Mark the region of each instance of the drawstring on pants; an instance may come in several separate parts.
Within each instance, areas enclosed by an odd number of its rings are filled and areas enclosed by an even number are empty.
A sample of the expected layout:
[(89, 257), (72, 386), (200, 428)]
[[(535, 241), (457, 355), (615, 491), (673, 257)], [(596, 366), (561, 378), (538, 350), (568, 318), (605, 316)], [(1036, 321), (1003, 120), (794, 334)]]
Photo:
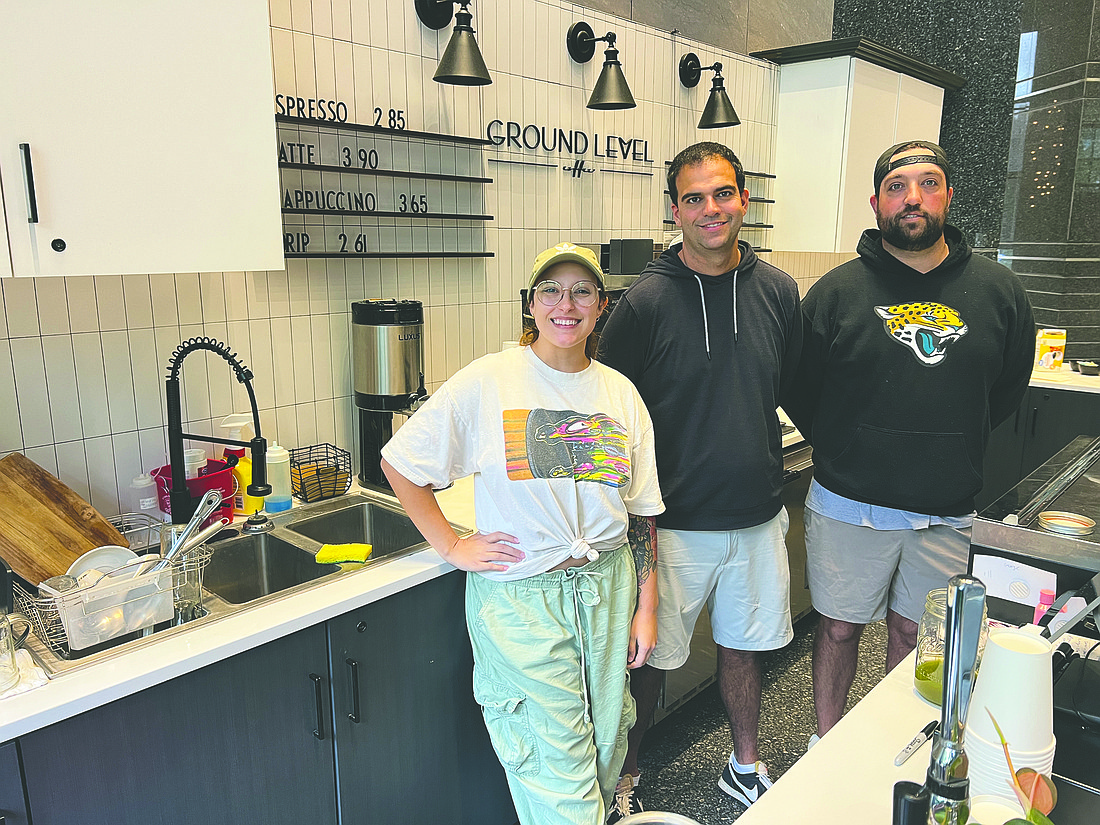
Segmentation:
[(567, 583), (571, 586), (577, 634), (580, 648), (580, 662), (584, 711), (584, 721), (589, 724), (592, 722), (587, 681), (587, 666), (580, 610), (582, 604), (586, 607), (591, 608), (599, 605), (601, 600), (592, 577), (599, 577), (603, 574), (592, 571), (585, 571), (579, 568), (567, 568), (564, 572)]

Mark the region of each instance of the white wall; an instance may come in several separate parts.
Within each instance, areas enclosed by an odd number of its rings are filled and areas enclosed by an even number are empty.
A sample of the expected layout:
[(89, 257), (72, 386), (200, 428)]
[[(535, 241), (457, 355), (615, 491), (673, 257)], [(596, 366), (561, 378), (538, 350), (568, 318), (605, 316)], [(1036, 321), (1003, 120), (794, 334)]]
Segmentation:
[[(165, 463), (163, 379), (169, 356), (182, 339), (201, 334), (227, 341), (253, 371), (265, 436), (291, 447), (330, 441), (356, 454), (356, 417), (350, 382), (350, 302), (364, 298), (395, 297), (422, 300), (426, 307), (426, 376), (432, 389), (463, 365), (518, 336), (518, 294), (535, 253), (563, 239), (595, 244), (613, 237), (665, 237), (664, 163), (687, 144), (704, 139), (727, 142), (751, 170), (774, 173), (778, 68), (558, 0), (473, 3), (474, 27), (494, 83), (481, 89), (441, 86), (430, 79), (450, 31), (433, 32), (418, 24), (411, 0), (271, 0), (275, 93), (346, 101), (352, 121), (369, 122), (374, 106), (404, 109), (410, 129), (480, 136), (493, 118), (646, 139), (652, 165), (587, 161), (590, 166), (652, 172), (652, 176), (598, 172), (575, 179), (561, 169), (575, 158), (486, 147), (480, 154), (483, 174), (495, 180), (483, 188), (484, 208), (496, 220), (456, 233), (496, 253), (488, 259), (290, 260), (284, 271), (0, 280), (0, 454), (18, 450), (62, 479), (105, 513), (117, 512), (119, 497), (136, 473)], [(566, 29), (583, 18), (600, 34), (613, 30), (638, 108), (623, 112), (593, 112), (583, 108), (602, 63), (572, 64), (565, 50)], [(248, 409), (243, 390), (216, 356), (198, 352), (188, 357), (182, 373), (186, 430), (210, 434), (225, 414)], [(700, 133), (695, 127), (709, 87), (709, 72), (694, 90), (683, 90), (676, 77), (676, 63), (685, 51), (696, 51), (705, 65), (720, 59), (742, 126)], [(380, 224), (416, 244), (438, 229), (439, 222), (388, 221)], [(554, 168), (513, 166), (490, 162), (490, 158), (553, 161)], [(748, 220), (771, 224), (768, 204), (755, 204)], [(767, 247), (770, 233), (758, 229), (749, 242)], [(749, 181), (754, 194), (767, 195), (767, 181)]]

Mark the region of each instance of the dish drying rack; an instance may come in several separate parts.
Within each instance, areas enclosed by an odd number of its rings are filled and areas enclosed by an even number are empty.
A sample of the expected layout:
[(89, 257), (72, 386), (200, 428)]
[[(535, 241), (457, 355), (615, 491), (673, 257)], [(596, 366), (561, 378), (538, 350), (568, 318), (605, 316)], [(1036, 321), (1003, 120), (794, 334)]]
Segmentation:
[(160, 570), (121, 576), (114, 575), (135, 565), (140, 569), (159, 557), (161, 521), (144, 514), (123, 514), (108, 519), (128, 541), (139, 559), (108, 573), (92, 585), (72, 589), (55, 596), (46, 595), (17, 581), (13, 588), (17, 608), (28, 618), (35, 634), (56, 656), (69, 661), (149, 634), (155, 626), (167, 622), (181, 624), (206, 614), (201, 605), (201, 585), (203, 571), (213, 552), (205, 545), (200, 545)]

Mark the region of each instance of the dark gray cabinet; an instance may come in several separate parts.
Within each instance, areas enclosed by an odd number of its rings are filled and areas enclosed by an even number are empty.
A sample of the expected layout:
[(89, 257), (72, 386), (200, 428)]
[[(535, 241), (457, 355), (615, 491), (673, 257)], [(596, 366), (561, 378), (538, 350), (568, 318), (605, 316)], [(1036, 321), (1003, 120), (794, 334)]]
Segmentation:
[[(515, 818), (503, 771), (491, 748), (480, 710), (472, 696), (472, 655), (464, 619), (465, 574), (455, 571), (349, 613), (19, 738), (30, 812), (34, 825), (83, 825), (229, 823), (236, 825), (393, 825), (511, 825)], [(14, 741), (0, 748), (0, 816), (13, 809), (11, 822), (26, 825), (16, 748)]]
[(431, 825), (510, 825), (516, 820), (502, 767), (493, 753), (479, 708), (472, 694), (472, 653), (464, 618), (465, 573), (456, 571), (329, 621), (341, 821), (345, 823)]
[(1100, 436), (1100, 393), (1031, 387), (1014, 415), (993, 430), (986, 450), (984, 472), (984, 486), (976, 501), (978, 512), (998, 499), (1079, 435)]
[(29, 821), (23, 786), (17, 743), (13, 741), (0, 745), (0, 824), (5, 825), (28, 825)]
[[(336, 822), (326, 636), (320, 624), (19, 738), (33, 825), (85, 825), (227, 823), (238, 825), (264, 825)], [(321, 692), (310, 674), (321, 680)], [(318, 729), (319, 701), (322, 726)]]

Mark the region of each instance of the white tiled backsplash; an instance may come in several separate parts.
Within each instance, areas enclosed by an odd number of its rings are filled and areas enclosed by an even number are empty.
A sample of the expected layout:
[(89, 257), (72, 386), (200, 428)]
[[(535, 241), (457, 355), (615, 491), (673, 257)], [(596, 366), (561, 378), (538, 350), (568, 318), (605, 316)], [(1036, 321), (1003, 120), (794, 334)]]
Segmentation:
[[(185, 338), (207, 336), (227, 343), (253, 372), (264, 436), (290, 448), (328, 441), (356, 453), (356, 413), (351, 390), (350, 303), (365, 298), (392, 297), (421, 300), (425, 306), (426, 380), (430, 391), (468, 362), (519, 336), (518, 297), (535, 253), (564, 239), (596, 245), (613, 237), (665, 237), (664, 162), (698, 139), (726, 142), (750, 170), (773, 172), (778, 67), (557, 0), (472, 3), (477, 39), (493, 78), (492, 86), (467, 88), (438, 85), (431, 77), (451, 30), (431, 31), (418, 23), (411, 0), (270, 0), (276, 94), (344, 101), (351, 122), (372, 123), (374, 107), (402, 109), (409, 129), (481, 137), (492, 119), (646, 139), (653, 164), (620, 166), (653, 175), (597, 173), (575, 178), (562, 169), (573, 157), (486, 147), (472, 173), (494, 179), (470, 199), (470, 209), (495, 216), (484, 224), (422, 220), (377, 222), (418, 249), (442, 226), (448, 240), (493, 251), (495, 257), (466, 259), (289, 259), (285, 270), (0, 280), (0, 455), (17, 450), (59, 477), (105, 514), (117, 512), (132, 476), (166, 463), (164, 381), (171, 352)], [(187, 358), (182, 372), (185, 431), (215, 435), (221, 417), (248, 410), (247, 394), (220, 357), (196, 353)], [(587, 20), (599, 36), (612, 30), (638, 109), (615, 112), (587, 111), (585, 103), (600, 70), (602, 50), (588, 65), (572, 64), (565, 49), (565, 31), (576, 20)], [(691, 91), (680, 86), (675, 65), (688, 50), (697, 52), (705, 65), (719, 59), (742, 126), (702, 132), (695, 128), (710, 86), (710, 73)], [(410, 141), (408, 168), (435, 162)], [(514, 166), (491, 160), (542, 160), (553, 167)], [(766, 205), (758, 205), (755, 220), (770, 223)], [(766, 182), (755, 180), (749, 190), (766, 195)], [(758, 232), (749, 242), (766, 246), (767, 232)]]

